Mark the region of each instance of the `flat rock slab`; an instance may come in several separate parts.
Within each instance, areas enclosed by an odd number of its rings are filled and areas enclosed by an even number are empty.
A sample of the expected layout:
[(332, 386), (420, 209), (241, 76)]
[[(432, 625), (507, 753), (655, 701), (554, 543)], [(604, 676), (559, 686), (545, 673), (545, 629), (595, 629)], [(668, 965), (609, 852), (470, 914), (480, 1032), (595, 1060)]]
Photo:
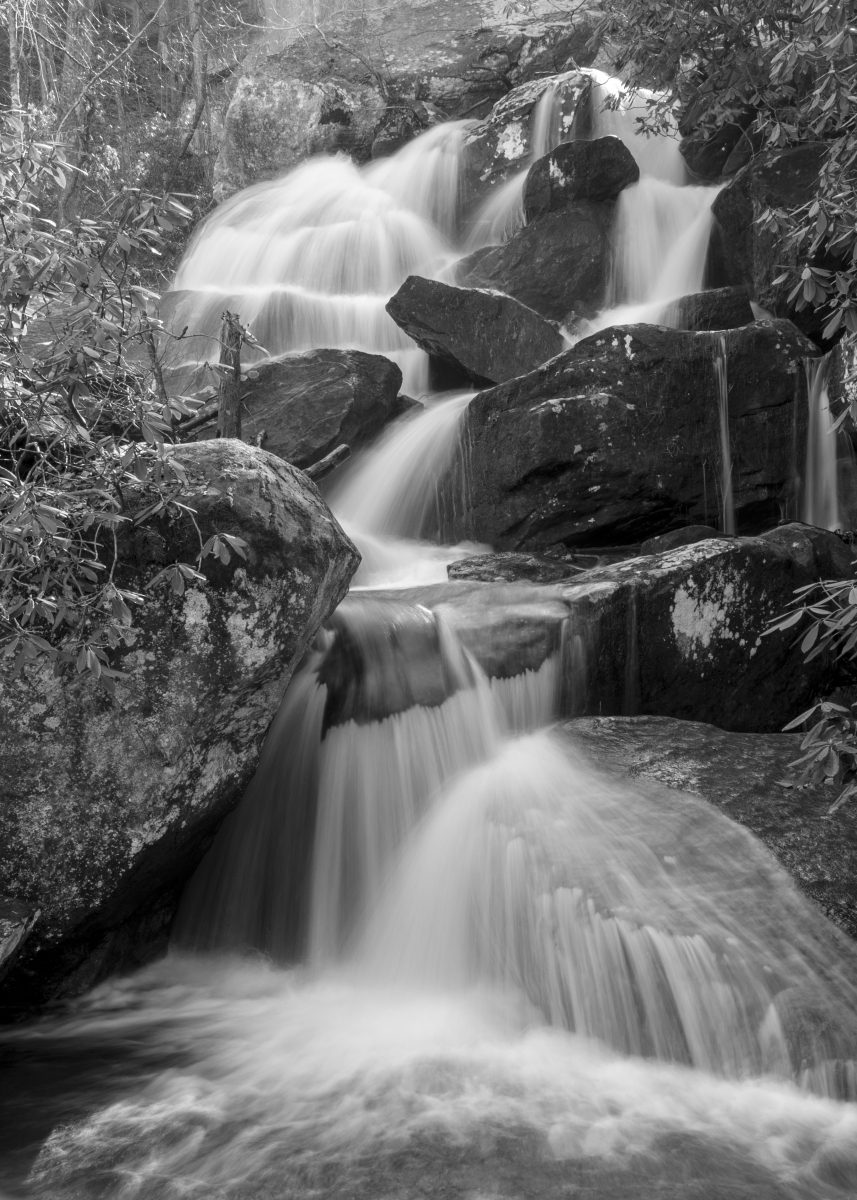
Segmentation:
[(574, 741), (583, 745), (600, 764), (630, 775), (654, 778), (672, 788), (697, 794), (752, 831), (772, 851), (797, 882), (799, 888), (817, 904), (827, 917), (852, 937), (857, 937), (857, 805), (849, 802), (832, 817), (826, 816), (836, 791), (820, 786), (806, 788), (784, 787), (780, 781), (789, 779), (788, 764), (799, 755), (800, 735), (727, 732), (712, 725), (655, 716), (585, 718), (564, 723), (563, 728)]
[(481, 386), (487, 381), (499, 383), (527, 373), (562, 351), (566, 344), (556, 327), (519, 301), (498, 292), (458, 287), (411, 275), (387, 304), (386, 310), (395, 322), (423, 349), (442, 362), (458, 369), (468, 379)]

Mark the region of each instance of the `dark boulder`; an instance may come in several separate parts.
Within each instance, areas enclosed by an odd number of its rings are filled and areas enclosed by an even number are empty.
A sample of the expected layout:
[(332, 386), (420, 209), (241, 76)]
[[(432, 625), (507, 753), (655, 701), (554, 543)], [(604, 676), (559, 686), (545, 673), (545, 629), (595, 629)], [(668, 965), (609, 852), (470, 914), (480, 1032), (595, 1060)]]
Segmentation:
[(753, 322), (754, 315), (747, 290), (743, 287), (723, 287), (684, 296), (673, 303), (670, 308), (670, 323), (683, 330), (708, 331), (738, 328)]
[(387, 304), (386, 309), (394, 321), (429, 354), (458, 369), (464, 377), (480, 385), (489, 382), (500, 383), (528, 372), (564, 350), (565, 342), (558, 330), (532, 310), (513, 298), (496, 292), (458, 287), (411, 275)]
[(754, 148), (748, 132), (755, 118), (755, 111), (749, 108), (736, 113), (732, 120), (726, 121), (714, 130), (695, 128), (703, 113), (704, 104), (700, 102), (690, 104), (678, 123), (681, 136), (680, 150), (692, 175), (700, 181), (715, 181), (738, 170), (746, 163), (739, 160), (743, 152), (752, 157)]
[(632, 718), (612, 717), (574, 720), (563, 727), (574, 741), (586, 747), (600, 762), (630, 775), (654, 778), (670, 787), (694, 793), (720, 808), (763, 841), (825, 915), (853, 937), (857, 937), (857, 805), (845, 805), (832, 820), (826, 816), (833, 798), (830, 787), (820, 785), (804, 788), (791, 787), (788, 766), (799, 754), (801, 735), (726, 732), (711, 725), (652, 716)]
[(525, 220), (529, 222), (548, 213), (562, 209), (572, 202), (581, 200), (598, 201), (615, 199), (623, 189), (640, 179), (639, 167), (627, 146), (617, 136), (605, 136), (593, 140), (564, 143), (534, 163), (528, 171), (523, 196)]
[(593, 316), (604, 306), (610, 269), (611, 239), (615, 205), (611, 202), (576, 201), (567, 205), (560, 211), (548, 213), (520, 230), (503, 245), (480, 251), (456, 265), (456, 283), (466, 287), (495, 288), (508, 294), (547, 318), (560, 321)]
[[(717, 333), (697, 333), (644, 325), (610, 328), (581, 342), (531, 374), (479, 394), (469, 404), (460, 439), (467, 450), (451, 468), (445, 489), (449, 497), (446, 535), (475, 538), (503, 549), (532, 549), (557, 543), (572, 546), (628, 545), (684, 524), (712, 524), (720, 514), (721, 466), (718, 380), (714, 362), (725, 350), (734, 500), (738, 531), (754, 532), (797, 512), (795, 444), (800, 444), (806, 420), (803, 358), (815, 349), (789, 322), (775, 321)], [(451, 498), (466, 496), (465, 506)]]
[[(304, 475), (276, 457), (228, 438), (175, 449), (189, 476), (188, 502), (195, 518), (163, 515), (122, 535), (116, 582), (147, 597), (135, 616), (135, 640), (117, 650), (115, 664), (126, 676), (114, 700), (83, 677), (57, 678), (49, 668), (34, 668), (27, 679), (0, 672), (0, 774), (4, 781), (0, 813), (0, 894), (39, 916), (0, 987), (0, 1009), (13, 1010), (84, 990), (111, 972), (139, 964), (163, 949), (181, 888), (200, 859), (214, 830), (242, 795), (256, 767), (261, 744), (293, 670), (318, 627), (343, 596), (360, 557)], [(156, 575), (174, 562), (195, 562), (201, 542), (216, 532), (239, 536), (247, 542), (246, 557), (203, 559), (207, 587), (190, 582), (180, 595), (171, 587), (147, 588)]]
[[(325, 349), (296, 353), (250, 368), (242, 402), (242, 438), (255, 445), (260, 441), (264, 449), (302, 468), (319, 460), (342, 442), (356, 448), (372, 440), (388, 422), (402, 413), (409, 405), (398, 398), (403, 376), (398, 366), (383, 356), (356, 351)], [(214, 437), (215, 418), (202, 427), (196, 437)]]
[[(796, 311), (787, 298), (793, 284), (775, 282), (785, 269), (797, 266), (797, 260), (782, 238), (760, 219), (767, 209), (782, 209), (793, 212), (811, 199), (817, 189), (819, 176), (829, 150), (825, 144), (813, 143), (761, 155), (737, 174), (715, 199), (712, 209), (717, 223), (712, 250), (722, 276), (717, 282), (745, 286), (755, 301), (775, 316), (788, 317), (805, 333), (821, 343), (821, 331), (826, 320), (812, 308)], [(824, 262), (816, 265), (829, 266), (836, 264)]]

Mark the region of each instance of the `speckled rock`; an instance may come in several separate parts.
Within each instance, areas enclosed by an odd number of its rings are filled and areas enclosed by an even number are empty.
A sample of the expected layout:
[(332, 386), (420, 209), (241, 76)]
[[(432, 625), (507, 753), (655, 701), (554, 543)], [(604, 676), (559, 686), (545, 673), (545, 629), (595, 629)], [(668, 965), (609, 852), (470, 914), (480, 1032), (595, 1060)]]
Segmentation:
[(703, 540), (724, 536), (718, 530), (710, 526), (700, 525), (688, 525), (643, 541), (640, 546), (640, 553), (644, 555), (654, 554), (672, 550), (682, 546), (691, 545)]
[(511, 297), (487, 290), (462, 288), (411, 275), (386, 305), (388, 314), (422, 348), (435, 358), (458, 370), (463, 378), (483, 387), (486, 382), (499, 383), (527, 373), (562, 351), (566, 344), (558, 329), (529, 308)]
[(450, 563), (446, 571), (450, 580), (463, 580), (483, 582), (515, 582), (525, 580), (537, 583), (551, 583), (579, 576), (586, 568), (569, 560), (512, 552), (501, 552), (494, 554), (482, 554)]
[(563, 727), (576, 743), (584, 745), (601, 763), (624, 772), (657, 779), (670, 787), (698, 794), (749, 829), (769, 847), (804, 891), (832, 921), (853, 937), (857, 937), (857, 805), (846, 805), (831, 819), (826, 815), (835, 796), (828, 787), (789, 788), (788, 764), (799, 755), (800, 735), (733, 733), (709, 725), (657, 717), (575, 719)]
[(559, 16), (549, 0), (534, 0), (523, 17), (488, 0), (411, 0), (406, 6), (391, 0), (370, 0), (356, 9), (340, 8), (328, 13), (309, 9), (267, 36), (264, 47), (248, 59), (225, 118), (223, 137), (215, 167), (215, 192), (220, 200), (246, 184), (271, 177), (308, 153), (339, 148), (361, 162), (376, 150), (390, 150), (388, 131), (403, 127), (402, 114), (411, 114), (403, 124), (412, 131), (436, 120), (480, 115), (516, 85), (566, 70), (572, 63), (591, 63), (596, 50), (592, 41), (597, 15), (579, 7), (573, 17)]
[(803, 357), (816, 351), (790, 322), (757, 323), (721, 333), (689, 332), (642, 325), (612, 328), (586, 339), (531, 374), (477, 395), (468, 407), (461, 433), (461, 451), (446, 483), (448, 539), (471, 538), (503, 549), (530, 550), (555, 543), (577, 546), (636, 543), (682, 524), (719, 524), (722, 459), (715, 360), (725, 343), (734, 502), (738, 532), (754, 533), (797, 513), (795, 439), (800, 445), (806, 417)]
[[(180, 887), (200, 857), (213, 830), (240, 797), (255, 768), (262, 739), (295, 666), (317, 628), (343, 596), (359, 557), (306, 477), (276, 457), (236, 441), (221, 440), (180, 447), (175, 452), (191, 475), (191, 505), (203, 540), (216, 531), (242, 536), (248, 543), (247, 559), (204, 560), (208, 586), (191, 586), (179, 597), (163, 587), (150, 593), (137, 620), (136, 642), (122, 651), (117, 664), (128, 676), (114, 701), (81, 678), (57, 679), (47, 671), (26, 681), (0, 677), (0, 894), (41, 913), (14, 966), (0, 986), (0, 1006), (10, 1009), (82, 990), (109, 972), (145, 960), (163, 943)], [(201, 542), (189, 518), (162, 519), (125, 534), (116, 578), (140, 591), (165, 564), (194, 560)]]
[[(252, 368), (242, 396), (242, 437), (254, 445), (261, 441), (263, 448), (300, 467), (310, 466), (343, 442), (355, 449), (370, 442), (386, 424), (406, 409), (398, 398), (403, 376), (398, 366), (381, 355), (346, 350), (322, 349), (287, 355)], [(215, 421), (200, 428), (197, 438), (214, 437)]]
[(640, 178), (639, 166), (627, 146), (617, 136), (606, 136), (587, 141), (564, 143), (535, 162), (529, 169), (524, 186), (523, 199), (525, 220), (529, 222), (541, 215), (558, 210), (575, 200), (613, 200), (628, 186)]
[[(648, 713), (711, 722), (725, 728), (748, 731), (777, 731), (837, 681), (831, 664), (819, 658), (805, 664), (792, 631), (767, 634), (768, 623), (791, 601), (794, 589), (824, 578), (852, 578), (851, 550), (839, 537), (810, 526), (790, 524), (753, 538), (712, 539), (664, 553), (601, 566), (554, 583), (456, 581), (414, 589), (396, 598), (352, 594), (333, 619), (335, 636), (329, 648), (329, 712), (343, 712), (349, 720), (363, 710), (374, 719), (409, 706), (416, 690), (422, 703), (439, 703), (459, 677), (438, 667), (438, 636), (427, 616), (436, 611), (490, 678), (507, 678), (538, 667), (555, 655), (562, 686), (558, 712), (569, 715)], [(386, 672), (400, 684), (386, 692), (377, 687), (379, 649), (398, 660)], [(377, 623), (379, 605), (386, 611), (373, 640), (365, 634)], [(397, 637), (387, 636), (393, 618)]]

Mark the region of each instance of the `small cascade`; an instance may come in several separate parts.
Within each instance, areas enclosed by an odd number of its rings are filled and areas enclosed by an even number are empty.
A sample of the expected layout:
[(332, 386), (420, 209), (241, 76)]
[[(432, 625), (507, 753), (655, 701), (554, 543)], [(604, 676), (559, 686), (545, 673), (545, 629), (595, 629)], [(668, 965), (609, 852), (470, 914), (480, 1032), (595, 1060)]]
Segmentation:
[[(849, 987), (834, 999), (816, 937), (822, 922), (795, 901), (786, 877), (751, 836), (709, 806), (658, 785), (627, 784), (595, 768), (583, 755), (541, 733), (504, 745), (492, 759), (450, 784), (404, 847), (385, 892), (358, 943), (357, 963), (373, 980), (388, 979), (394, 985), (465, 987), (484, 980), (522, 991), (552, 1024), (604, 1042), (624, 1053), (686, 1063), (717, 1074), (739, 1077), (748, 1072), (791, 1076), (801, 1072), (806, 1048), (788, 1042), (789, 1006), (801, 992), (840, 1006), (838, 1020), (817, 1021), (816, 1063), (843, 1060), (853, 1076)], [(788, 909), (788, 931), (780, 921)], [(704, 864), (697, 847), (706, 846)]]
[(840, 528), (837, 450), (837, 435), (833, 426), (828, 385), (831, 356), (804, 360), (808, 398), (808, 422), (802, 519), (808, 523), (830, 530)]
[(257, 358), (317, 347), (338, 347), (384, 353), (402, 366), (406, 390), (420, 392), (427, 386), (426, 358), (385, 313), (385, 303), (410, 273), (433, 275), (448, 258), (458, 212), (458, 171), (466, 122), (454, 122), (432, 128), (390, 158), (360, 169), (343, 156), (311, 159), (280, 178), (245, 189), (220, 206), (201, 226), (181, 263), (162, 310), (167, 328), (177, 332), (187, 328), (192, 335), (166, 347), (166, 363), (172, 371), (198, 372), (200, 364), (217, 360), (220, 322), (224, 308), (237, 312), (261, 345)]
[(718, 339), (715, 349), (714, 366), (715, 377), (717, 385), (721, 467), (721, 529), (726, 535), (734, 536), (736, 530), (735, 521), (733, 487), (733, 471), (729, 419), (728, 382), (728, 361), (726, 339), (722, 334)]
[(452, 547), (431, 546), (422, 540), (437, 534), (443, 523), (439, 488), (447, 465), (451, 463), (458, 447), (461, 422), (473, 392), (461, 392), (430, 400), (421, 412), (406, 416), (387, 431), (370, 452), (360, 456), (341, 474), (327, 498), (332, 508), (361, 549), (363, 560), (355, 581), (359, 586), (385, 586), (424, 583), (446, 578), (446, 564), (477, 549), (472, 544)]
[(559, 708), (559, 657), (509, 679), (487, 679), (442, 619), (414, 601), (353, 596), (337, 611), (335, 622), (294, 680), (268, 739), (259, 769), (239, 810), (227, 821), (185, 895), (174, 933), (177, 944), (202, 949), (259, 949), (283, 962), (301, 951), (316, 965), (337, 961), (361, 917), (377, 899), (399, 847), (423, 817), (430, 801), (452, 777), (495, 754), (508, 736), (536, 729), (554, 718)]

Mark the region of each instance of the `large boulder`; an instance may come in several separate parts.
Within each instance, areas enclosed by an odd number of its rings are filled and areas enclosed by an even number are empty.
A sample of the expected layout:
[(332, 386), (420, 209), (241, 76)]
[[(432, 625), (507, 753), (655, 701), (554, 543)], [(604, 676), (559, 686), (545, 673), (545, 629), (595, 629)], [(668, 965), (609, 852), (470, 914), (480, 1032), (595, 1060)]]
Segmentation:
[[(5, 670), (0, 677), (0, 779), (0, 894), (39, 916), (0, 987), (0, 1005), (9, 1011), (82, 990), (109, 972), (142, 962), (163, 946), (180, 889), (199, 860), (215, 828), (241, 796), (256, 767), (263, 738), (295, 666), (317, 628), (344, 595), (359, 556), (305, 476), (276, 457), (236, 441), (222, 440), (178, 447), (174, 453), (189, 475), (189, 498), (196, 518), (163, 515), (122, 533), (115, 579), (147, 597), (136, 619), (133, 643), (117, 650), (115, 664), (126, 676), (113, 699), (82, 677), (55, 677), (47, 667), (23, 679)], [(175, 561), (195, 562), (201, 542), (216, 532), (239, 536), (247, 542), (246, 560), (234, 553), (226, 564), (216, 556), (202, 560), (207, 586), (146, 588), (155, 575)]]
[(812, 198), (818, 185), (819, 174), (827, 157), (828, 147), (820, 142), (761, 155), (737, 174), (715, 199), (712, 210), (717, 222), (712, 244), (712, 259), (717, 265), (719, 283), (744, 285), (754, 300), (773, 315), (790, 318), (809, 336), (819, 341), (825, 319), (811, 308), (796, 311), (787, 298), (793, 284), (776, 282), (786, 267), (797, 265), (794, 254), (770, 225), (761, 219), (768, 209), (778, 209), (793, 212)]
[(700, 795), (746, 827), (762, 840), (788, 870), (801, 890), (811, 898), (825, 914), (852, 937), (857, 937), (857, 805), (845, 805), (832, 820), (827, 815), (834, 796), (829, 786), (794, 787), (788, 767), (799, 756), (801, 735), (726, 732), (709, 724), (648, 716), (588, 718), (571, 721), (563, 727), (575, 744), (584, 745), (600, 764), (630, 775), (657, 779), (668, 786)]
[(526, 373), (563, 351), (566, 343), (557, 329), (525, 305), (507, 295), (486, 290), (461, 288), (411, 275), (387, 304), (387, 312), (402, 329), (432, 356), (457, 369), (463, 377), (483, 386), (486, 382), (499, 383)]
[(605, 136), (593, 140), (564, 143), (536, 161), (529, 169), (524, 186), (523, 199), (525, 220), (529, 222), (548, 213), (562, 209), (571, 202), (582, 200), (598, 201), (615, 199), (624, 189), (639, 179), (640, 169), (630, 150), (617, 136)]
[(593, 316), (603, 308), (606, 298), (612, 250), (611, 239), (615, 209), (615, 202), (576, 201), (555, 212), (550, 212), (519, 230), (505, 244), (478, 251), (456, 264), (455, 280), (460, 286), (499, 289), (551, 320), (566, 321)]
[[(323, 349), (291, 354), (251, 368), (242, 399), (242, 437), (301, 468), (313, 464), (343, 442), (356, 448), (371, 441), (388, 422), (403, 412), (400, 394), (402, 375), (399, 367), (383, 356), (354, 351)], [(201, 427), (196, 437), (214, 437), (215, 417), (211, 423)]]
[[(769, 624), (793, 600), (794, 590), (824, 579), (849, 579), (853, 572), (851, 550), (836, 534), (792, 523), (758, 537), (709, 539), (664, 553), (604, 565), (553, 583), (460, 581), (416, 589), (392, 601), (390, 597), (353, 594), (334, 616), (323, 676), (329, 688), (326, 712), (332, 721), (376, 720), (414, 704), (435, 705), (463, 684), (461, 671), (443, 671), (440, 659), (449, 640), (440, 636), (428, 616), (435, 612), (490, 678), (504, 679), (535, 670), (552, 658), (559, 676), (558, 713), (563, 715), (656, 714), (709, 722), (734, 730), (777, 731), (839, 678), (822, 657), (806, 663), (792, 630), (768, 633)], [(530, 577), (539, 560), (505, 561), (518, 578)], [(391, 616), (395, 615), (396, 638), (389, 638)]]
[(696, 331), (729, 329), (738, 328), (753, 322), (754, 314), (746, 288), (738, 286), (717, 288), (684, 296), (673, 302), (669, 310), (670, 324), (677, 328)]
[(427, 123), (483, 112), (516, 85), (564, 70), (572, 62), (592, 62), (595, 18), (582, 9), (572, 18), (559, 20), (548, 0), (535, 0), (523, 22), (512, 14), (504, 15), (488, 0), (416, 0), (405, 7), (390, 0), (370, 0), (358, 10), (343, 9), (320, 20), (315, 16), (282, 25), (246, 63), (225, 118), (223, 137), (215, 167), (215, 191), (220, 199), (249, 183), (275, 175), (309, 153), (340, 148), (363, 162), (374, 150), (388, 154), (404, 134), (417, 132)]
[(450, 470), (445, 492), (466, 501), (448, 505), (447, 536), (474, 538), (505, 549), (530, 549), (560, 543), (574, 547), (632, 543), (682, 525), (720, 523), (722, 464), (717, 358), (726, 363), (733, 500), (738, 529), (753, 533), (797, 511), (795, 446), (801, 444), (807, 416), (802, 358), (817, 351), (788, 321), (774, 321), (716, 333), (690, 332), (645, 325), (610, 328), (583, 341), (531, 374), (477, 395), (468, 407), (461, 433), (462, 452)]

